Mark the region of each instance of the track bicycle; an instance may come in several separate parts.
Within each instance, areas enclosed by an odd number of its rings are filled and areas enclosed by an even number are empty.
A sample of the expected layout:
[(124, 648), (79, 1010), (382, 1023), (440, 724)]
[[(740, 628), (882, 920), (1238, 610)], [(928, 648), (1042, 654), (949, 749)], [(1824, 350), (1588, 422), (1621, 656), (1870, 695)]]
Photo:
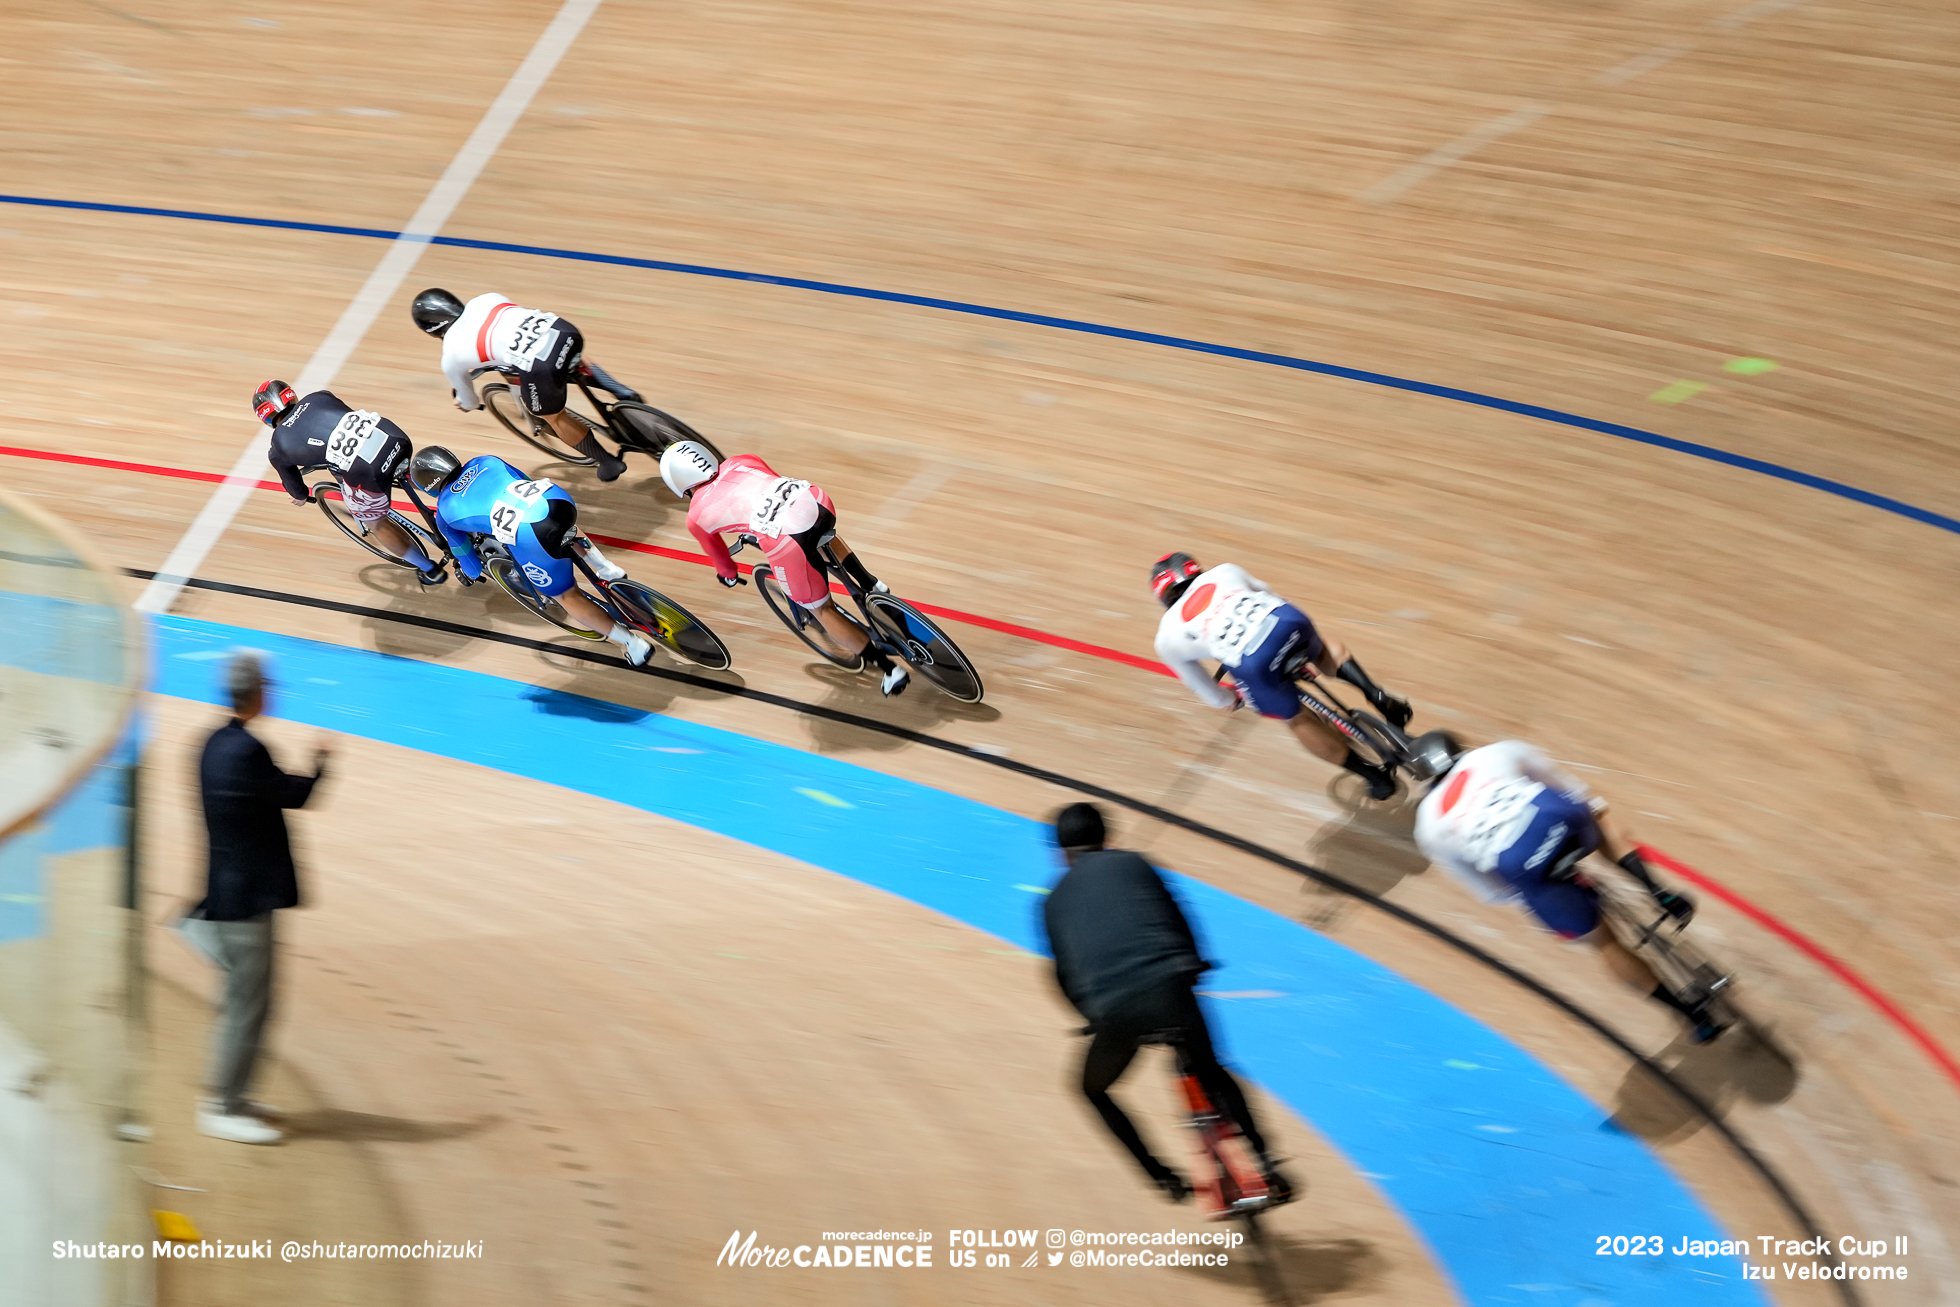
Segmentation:
[[(1393, 772), (1400, 769), (1414, 781), (1428, 780), (1412, 766), (1420, 736), (1413, 736), (1370, 710), (1351, 707), (1335, 694), (1312, 661), (1304, 658), (1283, 673), (1295, 685), (1303, 708), (1337, 732), (1364, 761), (1377, 764)], [(1215, 681), (1223, 681), (1231, 672), (1222, 664), (1214, 674)]]
[[(858, 610), (855, 618), (838, 604), (838, 612), (866, 633), (872, 645), (890, 657), (899, 658), (952, 699), (969, 704), (980, 702), (984, 694), (982, 679), (970, 661), (946, 633), (914, 606), (886, 592), (866, 590), (840, 567), (831, 541), (825, 541), (818, 552), (834, 591), (841, 586)], [(770, 565), (758, 564), (751, 577), (771, 611), (804, 645), (831, 663), (850, 671), (862, 671), (865, 665), (863, 652), (847, 652), (826, 630), (815, 615), (793, 601)], [(746, 533), (738, 538), (736, 551), (760, 541)]]
[(1745, 1025), (1761, 1042), (1768, 1043), (1765, 1033), (1736, 1003), (1734, 974), (1708, 957), (1686, 932), (1686, 924), (1659, 907), (1645, 890), (1609, 872), (1581, 871), (1575, 879), (1595, 892), (1601, 915), (1622, 945), (1646, 961), (1663, 987), (1699, 1020), (1705, 1017), (1719, 1032), (1737, 1024)]
[[(575, 550), (570, 560), (592, 586), (601, 608), (681, 659), (708, 670), (726, 670), (733, 660), (726, 646), (710, 628), (672, 599), (631, 578), (605, 582)], [(487, 534), (471, 536), (486, 577), (531, 613), (583, 639), (602, 640), (604, 635), (586, 629), (531, 583), (506, 547)], [(418, 521), (391, 505), (386, 517), (407, 533), (431, 559), (450, 566), (465, 587), (474, 583), (463, 574), (437, 525), (434, 511), (404, 472), (396, 476), (393, 487), (405, 493), (422, 520)], [(393, 565), (415, 571), (414, 565), (371, 538), (367, 527), (354, 519), (342, 500), (338, 480), (322, 480), (308, 487), (322, 511), (338, 530), (374, 556)]]
[(1291, 1300), (1259, 1221), (1260, 1215), (1296, 1196), (1292, 1193), (1274, 1194), (1235, 1123), (1212, 1103), (1193, 1070), (1180, 1031), (1164, 1031), (1142, 1041), (1170, 1047), (1176, 1060), (1175, 1075), (1189, 1116), (1185, 1124), (1194, 1132), (1199, 1158), (1192, 1176), (1193, 1188), (1208, 1220), (1237, 1222), (1243, 1227), (1247, 1243), (1258, 1250), (1259, 1276), (1270, 1302), (1287, 1303)]
[[(583, 394), (586, 404), (584, 412), (568, 404), (566, 412), (590, 431), (613, 438), (622, 455), (638, 451), (657, 461), (668, 446), (683, 440), (700, 443), (722, 462), (720, 450), (681, 420), (639, 400), (621, 400), (598, 385), (583, 363), (570, 379)], [(554, 460), (580, 466), (592, 466), (597, 460), (564, 442), (550, 423), (529, 413), (515, 389), (505, 381), (494, 381), (480, 388), (480, 401), (507, 430)]]

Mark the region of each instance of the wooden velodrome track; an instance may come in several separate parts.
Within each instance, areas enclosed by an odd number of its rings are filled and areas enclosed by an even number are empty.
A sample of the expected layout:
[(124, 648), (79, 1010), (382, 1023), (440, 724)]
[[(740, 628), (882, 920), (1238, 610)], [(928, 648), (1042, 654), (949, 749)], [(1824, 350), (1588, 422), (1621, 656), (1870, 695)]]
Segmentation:
[[(659, 5), (607, 0), (455, 212), (449, 234), (874, 287), (1313, 359), (1641, 427), (1960, 516), (1951, 410), (1954, 17), (1935, 3), (1331, 4)], [(1586, 769), (1641, 834), (1844, 959), (1944, 1047), (1960, 1046), (1952, 863), (1960, 837), (1954, 534), (1933, 523), (1688, 454), (1438, 396), (1022, 322), (652, 270), (436, 246), (333, 382), (424, 441), (535, 462), (481, 416), (460, 416), (404, 306), (418, 285), (500, 291), (579, 322), (591, 355), (702, 429), (830, 489), (852, 540), (904, 594), (1139, 655), (1150, 647), (1144, 564), (1170, 546), (1243, 561), (1342, 635), (1434, 725), (1536, 740)], [(177, 984), (205, 982), (159, 941), (157, 1157), (225, 1238), (317, 1231), (485, 1238), (506, 1255), (450, 1272), (171, 1267), (166, 1302), (524, 1303), (728, 1300), (711, 1255), (735, 1224), (816, 1230), (907, 1217), (944, 1231), (1038, 1195), (1115, 1230), (1164, 1220), (1069, 1093), (1069, 1022), (1034, 962), (999, 955), (927, 912), (721, 838), (444, 761), (353, 743), (323, 805), (301, 818), (318, 908), (295, 915), (275, 1085), (309, 1114), (293, 1147), (249, 1153), (184, 1135), (201, 1024)], [(1798, 1056), (1795, 1086), (1745, 1041), (1690, 1053), (1662, 1018), (1573, 956), (1420, 870), (1403, 809), (1367, 812), (1274, 728), (1204, 715), (1175, 684), (1129, 666), (969, 625), (954, 631), (990, 678), (986, 707), (960, 710), (922, 688), (895, 703), (810, 668), (748, 590), (725, 595), (690, 565), (615, 553), (734, 639), (741, 682), (990, 748), (1172, 808), (1385, 893), (1567, 990), (1715, 1099), (1833, 1235), (1913, 1236), (1912, 1281), (1860, 1289), (1866, 1302), (1945, 1303), (1960, 1293), (1960, 1087), (1907, 1034), (1786, 941), (1707, 896), (1704, 924)], [(12, 12), (0, 104), (7, 194), (399, 230), (533, 43), (549, 9), (520, 4), (29, 3)], [(296, 377), (383, 252), (374, 239), (0, 204), (0, 306), (16, 341), (1, 442), (16, 448), (221, 475), (257, 435), (246, 398), (265, 376)], [(1128, 819), (1122, 833), (1164, 861), (1331, 932), (1499, 1027), (1644, 1133), (1735, 1232), (1797, 1233), (1761, 1180), (1612, 1049), (1482, 967), (1274, 868), (1174, 829)], [(370, 618), (192, 589), (174, 611), (508, 675), (826, 752), (1039, 817), (1062, 792), (889, 738), (665, 682)], [(1273, 1222), (1312, 1297), (1445, 1302), (1450, 1293), (1403, 1222), (1298, 1120), (1279, 1128), (1316, 1190)], [(198, 570), (200, 577), (537, 635), (481, 591), (420, 594), (331, 538), (315, 513), (258, 493)], [(182, 477), (5, 455), (5, 482), (80, 524), (117, 565), (155, 570), (213, 488)], [(153, 756), (155, 916), (195, 878), (184, 756), (208, 712), (164, 701)], [(674, 503), (640, 461), (613, 487), (561, 469), (595, 532), (688, 548)], [(891, 1301), (1033, 1301), (1018, 1278), (879, 1280)], [(1135, 1300), (1250, 1301), (1248, 1279), (1137, 1275)], [(566, 859), (572, 825), (617, 851), (604, 865)], [(1087, 1302), (1094, 1283), (1047, 1280), (1038, 1292)], [(795, 1292), (862, 1300), (863, 1287), (799, 1282)], [(1778, 1302), (1826, 1301), (1817, 1286), (1775, 1286)], [(665, 867), (655, 889), (619, 869)]]

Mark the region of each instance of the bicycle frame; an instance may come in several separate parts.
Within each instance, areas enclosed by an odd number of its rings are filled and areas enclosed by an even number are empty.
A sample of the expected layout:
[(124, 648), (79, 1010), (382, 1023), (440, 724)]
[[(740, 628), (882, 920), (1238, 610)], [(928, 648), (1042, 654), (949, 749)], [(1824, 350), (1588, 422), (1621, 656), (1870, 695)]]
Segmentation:
[(1198, 1132), (1200, 1149), (1209, 1163), (1210, 1175), (1193, 1174), (1194, 1190), (1208, 1197), (1210, 1219), (1249, 1219), (1274, 1205), (1264, 1178), (1233, 1158), (1244, 1145), (1232, 1142), (1243, 1138), (1237, 1128), (1211, 1101), (1190, 1066), (1181, 1042), (1169, 1038), (1158, 1041), (1170, 1046), (1176, 1059), (1176, 1074), (1190, 1118), (1188, 1125)]

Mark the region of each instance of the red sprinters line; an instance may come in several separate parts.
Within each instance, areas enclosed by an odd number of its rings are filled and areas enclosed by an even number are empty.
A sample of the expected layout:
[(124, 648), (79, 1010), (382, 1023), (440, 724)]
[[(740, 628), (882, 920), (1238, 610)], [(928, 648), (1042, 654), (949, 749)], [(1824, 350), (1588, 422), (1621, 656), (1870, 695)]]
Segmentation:
[[(1166, 676), (1174, 675), (1165, 665), (1144, 657), (988, 617), (911, 600), (918, 609), (932, 616), (940, 617), (1118, 663)], [(223, 474), (105, 459), (22, 447), (0, 446), (3, 455), (214, 483), (224, 482)], [(592, 538), (602, 544), (703, 566), (713, 565), (705, 555), (593, 533)], [(284, 492), (281, 483), (260, 481), (257, 488)], [(398, 501), (395, 508), (413, 512), (413, 505)], [(737, 564), (742, 573), (753, 571), (751, 565)], [(832, 589), (841, 594), (846, 592), (834, 585)]]
[[(1935, 1039), (1887, 997), (1846, 964), (1771, 913), (1701, 873), (1645, 845), (1642, 852), (1667, 869), (1730, 904), (1816, 962), (1911, 1038), (1956, 1085), (1960, 1085), (1960, 1065)], [(926, 613), (1169, 676), (1173, 674), (1160, 663), (1122, 652), (990, 618), (913, 601)], [(0, 455), (59, 462), (207, 482), (223, 482), (225, 475), (2, 445)], [(706, 555), (596, 534), (593, 538), (603, 544), (699, 565), (711, 564)], [(284, 490), (280, 483), (260, 481), (259, 489)], [(752, 572), (751, 565), (737, 564), (740, 572)], [(401, 502), (396, 507), (412, 511), (413, 505)]]
[(1912, 1039), (1956, 1085), (1960, 1085), (1960, 1064), (1943, 1046), (1884, 994), (1848, 965), (1791, 926), (1724, 885), (1645, 844), (1640, 848), (1643, 856), (1729, 904), (1800, 951), (1847, 986)]

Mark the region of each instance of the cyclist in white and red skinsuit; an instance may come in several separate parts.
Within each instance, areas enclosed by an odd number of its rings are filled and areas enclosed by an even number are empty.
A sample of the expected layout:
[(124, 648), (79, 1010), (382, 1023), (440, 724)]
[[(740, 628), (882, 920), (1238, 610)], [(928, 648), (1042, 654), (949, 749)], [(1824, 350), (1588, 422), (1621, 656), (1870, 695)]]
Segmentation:
[(720, 462), (700, 443), (682, 440), (662, 452), (661, 475), (672, 492), (688, 502), (687, 525), (715, 567), (720, 583), (729, 587), (745, 584), (722, 537), (725, 533), (755, 537), (790, 600), (810, 612), (844, 651), (858, 654), (882, 671), (881, 692), (888, 697), (903, 692), (910, 672), (870, 643), (867, 633), (831, 603), (827, 568), (818, 551), (829, 542), (841, 568), (868, 591), (887, 591), (836, 533), (835, 507), (823, 489), (808, 482), (779, 476), (761, 457), (745, 453)]
[(486, 293), (464, 303), (442, 287), (422, 291), (411, 306), (415, 324), (443, 341), (441, 364), (459, 408), (471, 412), (480, 406), (473, 379), (487, 370), (501, 373), (517, 393), (526, 411), (548, 423), (561, 441), (594, 460), (600, 481), (613, 482), (625, 469), (623, 458), (605, 449), (593, 432), (566, 411), (569, 382), (586, 379), (623, 400), (638, 401), (641, 397), (583, 357), (584, 339), (577, 326), (555, 314), (519, 306), (500, 294)]
[[(1208, 706), (1232, 710), (1247, 702), (1263, 716), (1284, 721), (1308, 751), (1365, 779), (1372, 799), (1385, 801), (1395, 793), (1392, 772), (1360, 758), (1337, 731), (1303, 708), (1293, 680), (1297, 669), (1307, 662), (1354, 685), (1398, 728), (1412, 716), (1408, 702), (1377, 687), (1339, 640), (1318, 632), (1308, 616), (1233, 563), (1204, 570), (1189, 554), (1171, 553), (1153, 563), (1151, 588), (1166, 608), (1154, 645), (1159, 656)], [(1236, 688), (1219, 685), (1201, 664), (1206, 659), (1218, 662), (1231, 676)]]

